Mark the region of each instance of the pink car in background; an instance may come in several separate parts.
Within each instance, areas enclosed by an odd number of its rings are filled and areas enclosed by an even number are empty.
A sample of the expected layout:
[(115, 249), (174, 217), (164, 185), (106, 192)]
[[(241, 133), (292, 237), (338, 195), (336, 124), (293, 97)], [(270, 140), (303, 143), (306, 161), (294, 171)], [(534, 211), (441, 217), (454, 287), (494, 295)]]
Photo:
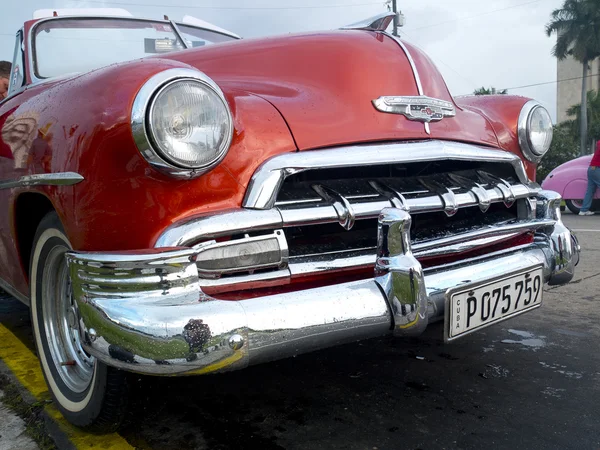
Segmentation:
[[(578, 214), (583, 204), (583, 199), (585, 195), (587, 186), (587, 171), (593, 155), (588, 155), (570, 161), (559, 166), (552, 171), (542, 183), (542, 188), (558, 192), (562, 196), (571, 212)], [(600, 190), (596, 190), (594, 199), (600, 199)], [(595, 200), (592, 205), (592, 210), (597, 209)]]

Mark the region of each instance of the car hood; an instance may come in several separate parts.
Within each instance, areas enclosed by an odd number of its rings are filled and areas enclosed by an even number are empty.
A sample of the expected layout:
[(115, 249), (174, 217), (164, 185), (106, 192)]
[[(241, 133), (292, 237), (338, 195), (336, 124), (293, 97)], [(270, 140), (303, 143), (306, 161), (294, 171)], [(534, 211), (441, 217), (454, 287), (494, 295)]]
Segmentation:
[[(498, 141), (492, 127), (482, 115), (456, 106), (456, 116), (430, 124), (430, 134), (422, 122), (411, 121), (402, 115), (379, 112), (371, 102), (381, 96), (419, 96), (415, 75), (408, 57), (399, 44), (390, 37), (381, 33), (352, 30), (324, 33), (297, 35), (235, 42), (161, 56), (183, 62), (204, 72), (216, 81), (224, 91), (242, 91), (259, 96), (270, 102), (284, 117), (299, 150), (363, 142), (395, 140), (434, 139), (455, 140), (497, 146)], [(416, 48), (404, 43), (414, 61), (415, 68), (421, 81), (424, 95), (454, 102), (441, 75), (429, 58)]]

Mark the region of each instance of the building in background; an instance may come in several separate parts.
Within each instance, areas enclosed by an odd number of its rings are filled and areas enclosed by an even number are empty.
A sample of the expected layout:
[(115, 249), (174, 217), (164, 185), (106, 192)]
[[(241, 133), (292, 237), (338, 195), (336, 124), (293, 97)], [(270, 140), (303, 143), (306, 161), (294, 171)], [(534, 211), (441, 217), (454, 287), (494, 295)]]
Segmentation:
[[(557, 84), (557, 124), (573, 118), (568, 116), (566, 112), (570, 107), (581, 103), (581, 90), (582, 64), (571, 57), (557, 62), (557, 80), (559, 80)], [(590, 63), (590, 70), (587, 82), (588, 90), (600, 90), (600, 59), (596, 59)], [(567, 81), (560, 81), (561, 80), (569, 80)]]

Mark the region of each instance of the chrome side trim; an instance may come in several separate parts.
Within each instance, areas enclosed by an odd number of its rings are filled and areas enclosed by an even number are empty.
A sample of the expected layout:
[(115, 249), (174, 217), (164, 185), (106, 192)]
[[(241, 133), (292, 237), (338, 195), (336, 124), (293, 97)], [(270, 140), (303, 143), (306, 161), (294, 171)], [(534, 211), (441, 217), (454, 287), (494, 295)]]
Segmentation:
[[(183, 68), (175, 68), (162, 71), (149, 78), (138, 92), (134, 100), (131, 112), (131, 128), (134, 140), (140, 152), (152, 167), (175, 178), (184, 179), (194, 178), (214, 168), (227, 155), (233, 135), (233, 120), (230, 109), (224, 94), (217, 84), (209, 77), (199, 70)], [(212, 162), (204, 166), (192, 169), (179, 167), (171, 163), (161, 155), (152, 143), (151, 130), (147, 118), (147, 113), (152, 107), (152, 100), (159, 91), (167, 87), (167, 85), (182, 80), (195, 80), (214, 92), (223, 103), (228, 115), (229, 126), (227, 132), (227, 139), (223, 148)]]
[(14, 297), (26, 305), (30, 305), (30, 299), (26, 296), (25, 296), (18, 291), (11, 285), (7, 282), (0, 278), (0, 289), (4, 290), (5, 292)]
[(387, 29), (389, 25), (393, 20), (397, 13), (389, 12), (385, 12), (361, 21), (345, 26), (339, 29), (346, 30), (358, 30), (379, 31), (383, 31)]
[(254, 174), (249, 184), (243, 204), (243, 208), (258, 209), (271, 209), (275, 204), (278, 192), (286, 177), (292, 174), (308, 170), (376, 165), (402, 163), (437, 161), (442, 160), (475, 161), (498, 163), (508, 163), (512, 165), (520, 182), (526, 185), (530, 185), (522, 160), (516, 155), (500, 150), (447, 141), (421, 141), (417, 142), (360, 145), (282, 154), (271, 158), (261, 165)]
[(58, 172), (54, 173), (29, 175), (23, 176), (17, 179), (11, 180), (0, 180), (0, 189), (7, 189), (19, 187), (24, 187), (44, 185), (49, 186), (69, 186), (77, 184), (84, 180), (83, 176), (74, 172)]

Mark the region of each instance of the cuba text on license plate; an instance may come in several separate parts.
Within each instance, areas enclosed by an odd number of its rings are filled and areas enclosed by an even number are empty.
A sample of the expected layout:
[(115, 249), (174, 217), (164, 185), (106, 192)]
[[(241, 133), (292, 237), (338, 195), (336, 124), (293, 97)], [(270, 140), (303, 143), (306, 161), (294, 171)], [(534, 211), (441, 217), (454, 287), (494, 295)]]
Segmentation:
[(476, 330), (525, 312), (540, 306), (542, 301), (543, 283), (543, 275), (541, 266), (505, 276), (484, 284), (473, 285), (447, 292), (449, 314), (446, 339), (451, 340)]

